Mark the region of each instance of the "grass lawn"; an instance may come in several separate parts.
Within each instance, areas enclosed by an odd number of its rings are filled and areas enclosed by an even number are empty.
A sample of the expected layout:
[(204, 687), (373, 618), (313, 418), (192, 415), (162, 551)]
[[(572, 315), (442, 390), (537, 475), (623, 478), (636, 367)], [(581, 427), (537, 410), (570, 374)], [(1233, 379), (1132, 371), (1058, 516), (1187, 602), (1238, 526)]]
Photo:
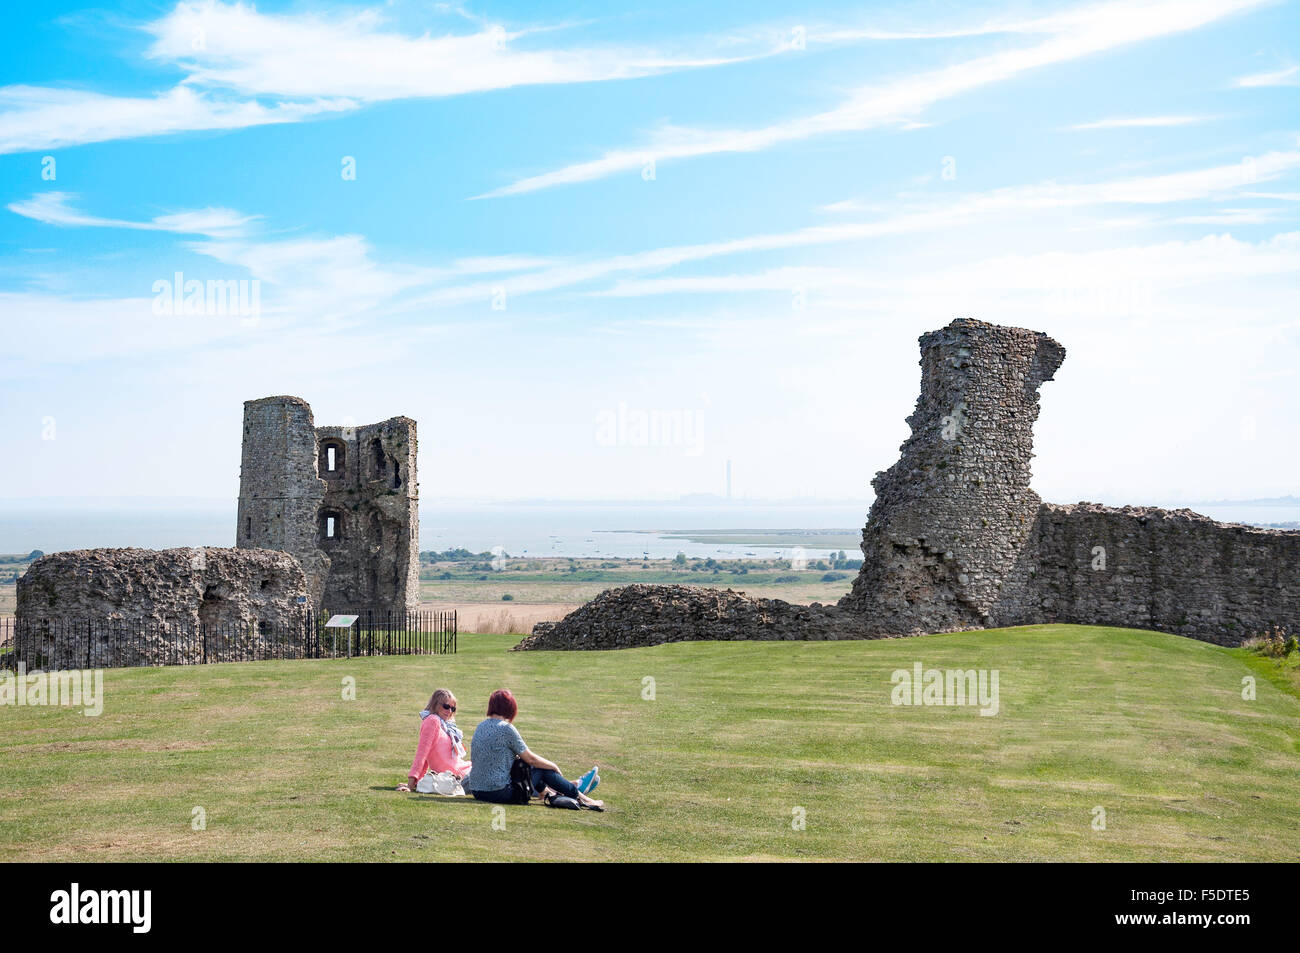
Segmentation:
[[(746, 859), (1291, 861), (1300, 855), (1300, 830), (1295, 823), (1300, 765), (1300, 709), (1294, 667), (1174, 636), (1109, 628), (1038, 626), (873, 642), (813, 643), (690, 643), (616, 652), (508, 653), (517, 636), (462, 636), (458, 656), (251, 663), (107, 671), (102, 717), (59, 708), (0, 707), (0, 860), (123, 860)], [(518, 728), (534, 750), (559, 762), (571, 777), (599, 762), (607, 814), (565, 812), (537, 806), (505, 808), (505, 830), (494, 829), (492, 807), (475, 801), (399, 794), (391, 790), (411, 765), (420, 709), (433, 688), (446, 685), (458, 693), (467, 736), (478, 721), (490, 689), (510, 686), (521, 700)], [(1000, 712), (985, 718), (973, 707), (894, 707), (890, 674), (918, 661), (929, 667), (1000, 670)], [(1257, 678), (1257, 699), (1242, 700), (1242, 678)], [(207, 830), (191, 830), (193, 808), (206, 810)], [(344, 677), (356, 679), (356, 701), (341, 699)], [(1094, 806), (1106, 809), (1106, 830), (1093, 830)], [(795, 807), (806, 810), (806, 829), (792, 829)], [(655, 700), (642, 700), (646, 676), (654, 678)]]

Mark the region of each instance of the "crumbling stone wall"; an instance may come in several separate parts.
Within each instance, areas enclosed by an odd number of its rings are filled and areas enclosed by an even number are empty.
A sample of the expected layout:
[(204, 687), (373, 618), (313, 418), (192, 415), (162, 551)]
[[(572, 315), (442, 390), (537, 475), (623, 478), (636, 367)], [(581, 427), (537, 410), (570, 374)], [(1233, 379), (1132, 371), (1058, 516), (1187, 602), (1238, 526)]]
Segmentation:
[(279, 396), (245, 402), (237, 546), (279, 549), (297, 556), (307, 575), (313, 603), (325, 609), (415, 609), (418, 605), (418, 503), (416, 422), (399, 416), (380, 423), (357, 427), (315, 426), (310, 406), (299, 397)]
[[(287, 553), (267, 550), (218, 548), (184, 548), (161, 550), (126, 548), (79, 550), (54, 553), (38, 558), (18, 580), (16, 614), (19, 633), (41, 633), (57, 652), (59, 639), (85, 644), (81, 622), (96, 633), (88, 663), (103, 666), (140, 664), (158, 659), (155, 642), (174, 644), (163, 636), (167, 630), (192, 633), (203, 627), (226, 636), (265, 630), (286, 634), (301, 625), (308, 593), (307, 580), (298, 562)], [(128, 623), (134, 637), (128, 644), (118, 645), (112, 637), (117, 622)]]
[(532, 634), (516, 646), (516, 650), (539, 649), (611, 649), (685, 641), (754, 640), (793, 640), (816, 641), (880, 637), (863, 624), (863, 620), (834, 606), (790, 604), (780, 600), (748, 597), (744, 593), (693, 586), (636, 584), (607, 590), (560, 621), (537, 623)]
[(1090, 503), (1065, 506), (1044, 504), (1035, 528), (1036, 546), (1031, 548), (1041, 609), (1035, 620), (1130, 626), (1176, 633), (1224, 645), (1233, 645), (1278, 623), (1293, 627), (1300, 618), (1300, 533), (1219, 523), (1187, 509), (1169, 511), (1146, 507), (1112, 508)]

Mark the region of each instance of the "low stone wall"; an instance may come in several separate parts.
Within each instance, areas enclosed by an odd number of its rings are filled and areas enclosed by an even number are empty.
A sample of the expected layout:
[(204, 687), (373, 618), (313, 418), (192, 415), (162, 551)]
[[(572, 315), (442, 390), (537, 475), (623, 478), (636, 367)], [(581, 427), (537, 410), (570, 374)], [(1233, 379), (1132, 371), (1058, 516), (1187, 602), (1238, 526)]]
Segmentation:
[(864, 625), (864, 620), (834, 606), (803, 606), (772, 599), (755, 598), (733, 591), (690, 586), (640, 584), (607, 590), (558, 622), (540, 622), (515, 650), (615, 649), (687, 641), (793, 640), (822, 641), (881, 637)]
[(145, 664), (165, 654), (176, 662), (194, 662), (204, 642), (196, 636), (206, 632), (213, 656), (248, 654), (261, 633), (279, 637), (301, 625), (308, 595), (307, 580), (296, 559), (285, 553), (266, 550), (207, 548), (156, 550), (129, 548), (80, 550), (52, 553), (36, 560), (18, 581), (16, 618), (18, 635), (53, 659), (72, 654), (101, 666)]
[(1036, 529), (1035, 588), (1039, 601), (1037, 620), (1125, 626), (1166, 631), (1224, 645), (1236, 645), (1274, 625), (1295, 626), (1300, 620), (1300, 533), (1220, 523), (1186, 509), (1170, 511), (1147, 507), (1112, 508), (1090, 503), (1071, 505), (1043, 504)]

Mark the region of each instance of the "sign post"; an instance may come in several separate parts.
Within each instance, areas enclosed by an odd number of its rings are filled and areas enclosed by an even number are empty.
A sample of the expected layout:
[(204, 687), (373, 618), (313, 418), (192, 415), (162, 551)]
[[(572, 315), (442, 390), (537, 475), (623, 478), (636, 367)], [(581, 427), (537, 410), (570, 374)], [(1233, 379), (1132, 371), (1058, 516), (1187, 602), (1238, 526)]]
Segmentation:
[(325, 624), (325, 628), (341, 629), (348, 630), (347, 635), (347, 657), (352, 657), (351, 647), (351, 629), (359, 616), (353, 615), (332, 615)]

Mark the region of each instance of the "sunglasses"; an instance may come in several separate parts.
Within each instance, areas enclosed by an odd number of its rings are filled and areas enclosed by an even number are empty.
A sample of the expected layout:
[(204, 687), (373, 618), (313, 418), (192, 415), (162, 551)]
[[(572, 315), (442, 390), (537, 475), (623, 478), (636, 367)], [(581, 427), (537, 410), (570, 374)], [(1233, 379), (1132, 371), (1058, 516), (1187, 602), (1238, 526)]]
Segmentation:
[(455, 705), (450, 705), (446, 703), (442, 703), (441, 706), (444, 709), (454, 713), (457, 709)]

